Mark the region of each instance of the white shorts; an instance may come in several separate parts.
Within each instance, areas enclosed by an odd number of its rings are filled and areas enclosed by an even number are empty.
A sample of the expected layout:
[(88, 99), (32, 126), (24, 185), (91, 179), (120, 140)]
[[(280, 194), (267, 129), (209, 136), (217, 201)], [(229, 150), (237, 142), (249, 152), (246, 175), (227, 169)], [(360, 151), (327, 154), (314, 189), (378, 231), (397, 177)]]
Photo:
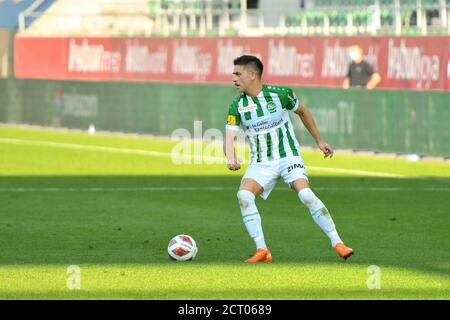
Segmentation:
[(251, 163), (245, 173), (242, 179), (249, 178), (254, 180), (264, 188), (264, 190), (261, 196), (264, 200), (266, 200), (281, 176), (288, 185), (295, 180), (300, 179), (308, 180), (306, 169), (304, 165), (304, 162), (301, 156), (292, 156), (270, 161), (255, 163)]

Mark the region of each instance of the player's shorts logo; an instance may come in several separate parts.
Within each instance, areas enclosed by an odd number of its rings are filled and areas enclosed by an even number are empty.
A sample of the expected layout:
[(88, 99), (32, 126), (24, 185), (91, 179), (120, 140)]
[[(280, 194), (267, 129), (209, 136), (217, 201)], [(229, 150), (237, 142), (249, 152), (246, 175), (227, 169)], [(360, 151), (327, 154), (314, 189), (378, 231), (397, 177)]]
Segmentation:
[(288, 168), (288, 173), (289, 173), (293, 170), (298, 168), (302, 168), (303, 170), (304, 166), (301, 164), (292, 164), (294, 165), (290, 165)]

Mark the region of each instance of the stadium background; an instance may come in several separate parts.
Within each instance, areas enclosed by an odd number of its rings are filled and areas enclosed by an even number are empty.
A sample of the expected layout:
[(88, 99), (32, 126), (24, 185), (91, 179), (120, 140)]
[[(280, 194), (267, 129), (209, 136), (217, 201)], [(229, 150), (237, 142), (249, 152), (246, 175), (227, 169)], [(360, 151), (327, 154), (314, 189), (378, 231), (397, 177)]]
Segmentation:
[[(191, 130), (193, 120), (203, 121), (206, 127), (220, 128), (225, 108), (214, 101), (231, 101), (235, 94), (229, 85), (232, 59), (246, 51), (261, 57), (266, 66), (265, 82), (293, 86), (308, 105), (317, 110), (316, 119), (324, 134), (336, 148), (447, 157), (450, 153), (449, 137), (450, 40), (448, 34), (448, 1), (283, 1), (275, 5), (269, 1), (177, 1), (139, 1), (130, 2), (110, 1), (81, 2), (82, 8), (74, 1), (36, 1), (2, 2), (3, 23), (11, 27), (2, 31), (2, 73), (5, 79), (0, 81), (1, 98), (0, 121), (7, 123), (23, 123), (84, 129), (91, 123), (101, 130), (159, 134), (167, 135), (179, 126)], [(367, 60), (381, 73), (382, 80), (377, 91), (339, 90), (349, 62), (348, 47), (355, 43), (363, 44)], [(144, 113), (155, 120), (149, 122), (141, 112), (149, 108), (154, 110)], [(308, 135), (304, 135), (303, 144), (314, 145)], [(149, 107), (147, 102), (150, 97), (156, 103)], [(170, 108), (174, 112), (162, 112)]]
[[(127, 206), (108, 207), (122, 198), (96, 198), (95, 192), (108, 191), (110, 195), (135, 188), (139, 195), (132, 216), (155, 232), (151, 242), (163, 243), (185, 226), (198, 233), (204, 261), (220, 262), (245, 240), (233, 191), (239, 181), (238, 176), (225, 177), (226, 172), (218, 167), (174, 167), (155, 157), (149, 165), (132, 158), (131, 154), (169, 153), (173, 143), (165, 145), (158, 140), (125, 140), (99, 135), (95, 141), (81, 133), (65, 133), (56, 129), (79, 129), (86, 132), (92, 126), (100, 132), (135, 133), (169, 137), (175, 129), (184, 128), (194, 134), (194, 121), (202, 121), (204, 129), (215, 128), (223, 130), (228, 106), (236, 94), (231, 84), (232, 59), (246, 52), (260, 56), (265, 66), (264, 79), (266, 83), (289, 85), (311, 109), (324, 138), (337, 149), (394, 155), (399, 160), (343, 156), (335, 162), (336, 168), (319, 170), (324, 164), (317, 154), (305, 152), (305, 158), (312, 161), (310, 171), (320, 186), (349, 190), (368, 188), (364, 198), (352, 193), (355, 204), (325, 190), (326, 195), (341, 213), (349, 206), (367, 209), (371, 220), (346, 230), (360, 247), (369, 242), (376, 246), (377, 233), (365, 236), (358, 233), (356, 229), (373, 225), (399, 236), (404, 232), (410, 236), (380, 263), (398, 268), (415, 268), (428, 276), (410, 286), (409, 280), (416, 274), (401, 274), (395, 284), (404, 289), (374, 296), (351, 285), (346, 294), (339, 291), (340, 284), (331, 280), (330, 291), (318, 288), (286, 294), (260, 287), (257, 295), (246, 290), (209, 292), (203, 282), (193, 298), (353, 298), (448, 298), (448, 242), (448, 189), (450, 142), (450, 0), (359, 0), (251, 1), (217, 0), (205, 1), (105, 0), (15, 1), (5, 0), (0, 3), (0, 161), (2, 165), (0, 194), (7, 203), (22, 202), (15, 209), (3, 208), (5, 279), (1, 296), (8, 298), (114, 297), (189, 298), (189, 294), (165, 277), (149, 292), (101, 291), (80, 296), (67, 294), (51, 285), (49, 291), (37, 290), (53, 267), (37, 271), (41, 276), (17, 286), (9, 280), (28, 273), (27, 264), (42, 266), (63, 264), (62, 260), (39, 245), (54, 246), (35, 231), (36, 255), (13, 235), (28, 235), (28, 225), (50, 219), (72, 197), (55, 196), (59, 189), (68, 188), (79, 204), (63, 214), (65, 229), (51, 224), (50, 230), (61, 236), (73, 226), (89, 229), (89, 223), (109, 223), (137, 229), (129, 238), (147, 241), (149, 231), (120, 216)], [(118, 259), (99, 257), (110, 251), (99, 249), (98, 258), (86, 257), (78, 246), (88, 234), (73, 235), (61, 255), (86, 264), (124, 264), (113, 271), (119, 274), (127, 261), (146, 264), (146, 251), (154, 253), (158, 264), (166, 258), (164, 245), (127, 250), (125, 236), (113, 238), (104, 229), (97, 234), (117, 246)], [(380, 72), (382, 80), (377, 89), (340, 89), (349, 62), (348, 47), (355, 43), (363, 44), (366, 59)], [(216, 253), (217, 246), (199, 225), (216, 205), (217, 213), (236, 212), (233, 224), (216, 215), (215, 220), (238, 230), (231, 232), (223, 255)], [(194, 196), (187, 203), (184, 195), (145, 198), (146, 188), (182, 188), (195, 193), (195, 186), (212, 184), (222, 184), (230, 197), (223, 199), (214, 193), (205, 204)], [(46, 155), (35, 150), (38, 146), (96, 151), (94, 144), (106, 153), (113, 146), (129, 154), (127, 159), (53, 153)], [(159, 213), (155, 226), (143, 217), (146, 211), (155, 212), (164, 207), (170, 217), (176, 217), (181, 207), (196, 226), (192, 227), (189, 222), (172, 224)], [(417, 229), (429, 222), (422, 249), (432, 249), (419, 258), (402, 255), (416, 239)], [(314, 269), (314, 259), (326, 263), (318, 269), (333, 276), (333, 263), (313, 251), (307, 251), (309, 268)], [(294, 119), (301, 146), (315, 146), (298, 119)], [(408, 224), (392, 228), (381, 222), (406, 219), (412, 211)], [(41, 201), (31, 196), (17, 199), (16, 194), (34, 192), (43, 187)], [(383, 193), (383, 198), (397, 205), (380, 204), (376, 192), (399, 191), (399, 196)], [(372, 253), (381, 257), (391, 244), (384, 240)], [(434, 162), (401, 162), (402, 156), (417, 155), (408, 159), (433, 158)], [(178, 267), (164, 264), (149, 272), (157, 276), (165, 267), (177, 273)], [(361, 265), (350, 270), (355, 273), (364, 271), (369, 259), (362, 254)], [(211, 220), (207, 225), (218, 240), (222, 231)], [(285, 257), (290, 253), (274, 240), (275, 253)], [(289, 283), (290, 265), (281, 265), (284, 282)], [(90, 218), (106, 208), (111, 211), (111, 217)], [(283, 238), (275, 218), (267, 216), (274, 224), (272, 232)], [(282, 216), (283, 230), (289, 235), (290, 218)], [(70, 219), (76, 214), (87, 223), (81, 226)], [(186, 268), (200, 279), (202, 274), (193, 265)], [(216, 268), (213, 272), (232, 272), (234, 267)], [(43, 132), (20, 125), (33, 125), (46, 128)], [(283, 211), (283, 207), (268, 203), (265, 207)], [(41, 209), (37, 214), (26, 209), (26, 205)], [(424, 265), (431, 260), (437, 263), (432, 267)], [(10, 228), (16, 225), (24, 226), (18, 231)], [(148, 269), (137, 270), (137, 278)], [(347, 277), (346, 271), (339, 269), (339, 275)], [(411, 201), (422, 198), (421, 205)], [(167, 285), (176, 291), (164, 291)], [(173, 202), (171, 207), (160, 199)], [(312, 238), (320, 237), (315, 229)], [(330, 177), (322, 176), (328, 169)], [(79, 166), (69, 159), (77, 159)]]

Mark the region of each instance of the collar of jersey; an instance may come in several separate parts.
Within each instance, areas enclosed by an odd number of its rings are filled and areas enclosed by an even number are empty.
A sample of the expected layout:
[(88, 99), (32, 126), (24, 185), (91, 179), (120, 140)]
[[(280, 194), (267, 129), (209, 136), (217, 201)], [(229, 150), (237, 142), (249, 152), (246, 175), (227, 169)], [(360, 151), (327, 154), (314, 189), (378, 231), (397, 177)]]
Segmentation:
[(261, 95), (261, 94), (265, 94), (263, 93), (264, 89), (267, 89), (267, 85), (263, 84), (262, 86), (262, 90), (256, 95), (258, 96), (252, 97), (247, 94), (248, 93), (242, 92), (242, 96), (246, 96), (251, 99), (254, 98), (255, 98)]

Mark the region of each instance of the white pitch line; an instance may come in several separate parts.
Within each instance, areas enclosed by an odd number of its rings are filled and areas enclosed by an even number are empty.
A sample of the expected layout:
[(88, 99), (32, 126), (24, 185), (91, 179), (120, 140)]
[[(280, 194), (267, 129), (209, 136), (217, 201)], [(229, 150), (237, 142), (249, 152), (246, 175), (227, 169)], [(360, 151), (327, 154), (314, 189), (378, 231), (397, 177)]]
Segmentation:
[(138, 149), (121, 148), (101, 146), (95, 145), (89, 145), (69, 143), (54, 142), (50, 141), (34, 140), (29, 140), (9, 138), (0, 138), (0, 143), (5, 143), (23, 145), (37, 146), (59, 148), (85, 151), (104, 152), (114, 153), (119, 154), (128, 154), (148, 156), (169, 158), (173, 157), (181, 160), (184, 159), (190, 160), (191, 159), (194, 161), (198, 159), (211, 161), (218, 160), (218, 161), (223, 160), (223, 163), (225, 163), (224, 158), (203, 156), (191, 155), (185, 155), (173, 154), (169, 152), (164, 152), (148, 150)]
[(133, 154), (151, 156), (167, 157), (168, 153), (164, 152), (153, 151), (138, 149), (117, 148), (104, 146), (92, 145), (77, 144), (56, 142), (49, 141), (35, 140), (30, 140), (7, 138), (0, 138), (0, 142), (12, 144), (26, 145), (37, 146), (49, 147), (69, 149), (78, 150), (108, 152), (127, 154)]
[[(185, 159), (194, 161), (195, 164), (197, 160), (204, 161), (217, 161), (218, 164), (222, 163), (225, 164), (224, 157), (216, 157), (192, 155), (185, 155), (173, 154), (169, 152), (164, 152), (139, 149), (119, 148), (102, 146), (55, 142), (49, 141), (6, 138), (0, 138), (0, 143), (37, 146), (59, 148), (77, 150), (100, 152), (106, 152), (120, 154), (131, 154), (147, 156), (170, 158), (174, 159), (175, 158), (180, 160)], [(336, 173), (380, 177), (403, 178), (407, 176), (404, 175), (395, 174), (389, 173), (368, 171), (364, 170), (337, 168), (314, 166), (307, 166), (308, 170)]]
[[(79, 192), (171, 192), (214, 191), (237, 191), (239, 186), (232, 187), (208, 186), (210, 187), (90, 187), (68, 188), (49, 187), (35, 188), (22, 187), (12, 188), (0, 188), (0, 193), (38, 193), (42, 192), (46, 193)], [(450, 187), (425, 187), (421, 188), (385, 187), (372, 187), (366, 188), (344, 187), (317, 187), (313, 190), (336, 192), (364, 192), (368, 191), (381, 192), (400, 192), (423, 191), (430, 192), (441, 191), (450, 192)], [(290, 190), (286, 188), (279, 188), (274, 190), (275, 191), (285, 192)]]
[(323, 167), (311, 166), (307, 166), (307, 170), (308, 169), (327, 172), (340, 173), (359, 175), (368, 175), (378, 177), (383, 177), (400, 178), (404, 178), (407, 176), (403, 175), (395, 174), (380, 172), (376, 172), (361, 170), (351, 169), (335, 168)]

